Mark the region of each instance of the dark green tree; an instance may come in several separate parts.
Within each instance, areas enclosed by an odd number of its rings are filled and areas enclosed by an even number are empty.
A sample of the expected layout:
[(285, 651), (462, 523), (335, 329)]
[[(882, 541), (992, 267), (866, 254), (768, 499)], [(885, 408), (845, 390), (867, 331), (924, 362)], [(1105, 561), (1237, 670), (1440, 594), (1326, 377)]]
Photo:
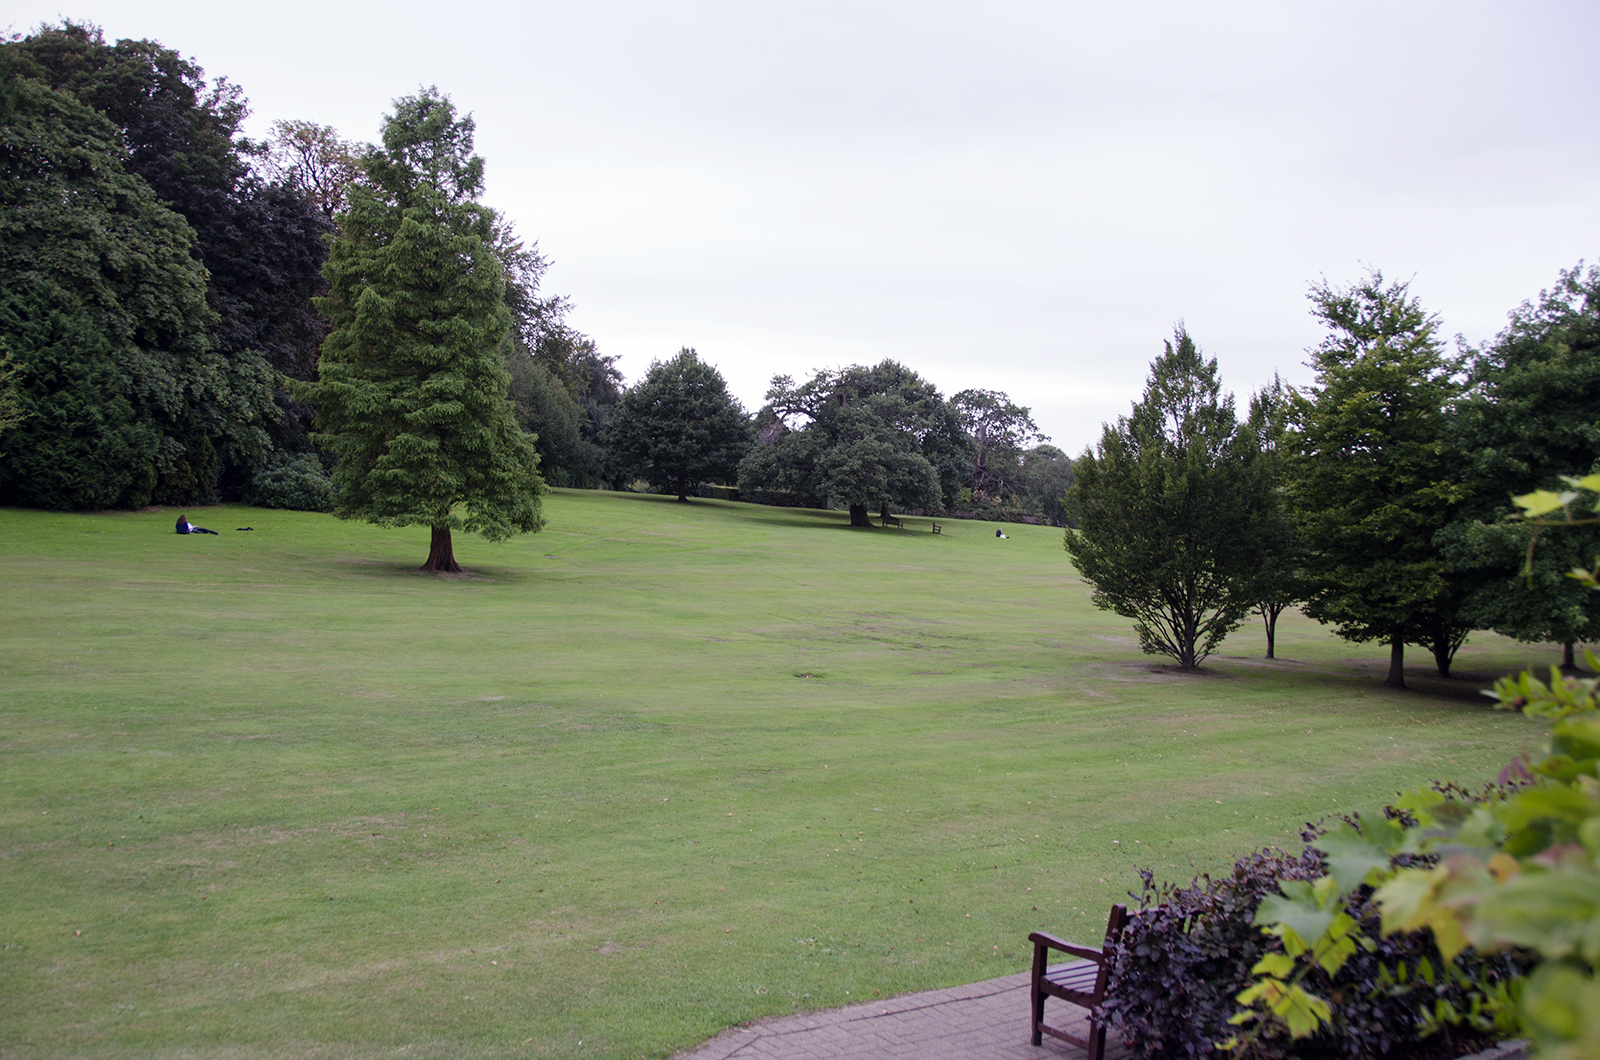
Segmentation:
[(1575, 566), (1591, 567), (1600, 553), (1600, 527), (1573, 527), (1543, 540), (1533, 553), (1531, 577), (1523, 576), (1532, 530), (1525, 522), (1511, 520), (1511, 496), (1533, 489), (1563, 490), (1562, 475), (1580, 476), (1595, 470), (1600, 452), (1600, 269), (1580, 266), (1560, 273), (1557, 285), (1515, 310), (1507, 327), (1472, 358), (1468, 397), (1461, 403), (1459, 436), (1479, 488), (1461, 518), (1440, 534), (1453, 578), (1466, 586), (1463, 610), (1473, 624), (1522, 641), (1563, 643), (1566, 665), (1573, 666), (1576, 641), (1600, 639), (1600, 596), (1565, 575)]
[(583, 437), (584, 414), (569, 390), (546, 366), (535, 360), (518, 344), (507, 346), (505, 366), (511, 379), (509, 394), (519, 425), (537, 440), (542, 475), (551, 484), (557, 486), (589, 485), (602, 460), (603, 449)]
[(1447, 356), (1437, 336), (1439, 323), (1401, 283), (1386, 284), (1377, 271), (1345, 290), (1321, 283), (1309, 292), (1314, 314), (1328, 327), (1327, 337), (1311, 353), (1317, 383), (1292, 399), (1286, 448), (1288, 499), (1302, 540), (1307, 614), (1351, 641), (1382, 641), (1390, 646), (1389, 686), (1404, 687), (1404, 647), (1412, 643), (1430, 649), (1443, 676), (1472, 625), (1462, 614), (1460, 592), (1447, 576), (1447, 561), (1434, 539), (1453, 519), (1470, 490), (1461, 480), (1465, 460), (1451, 441), (1451, 408), (1461, 394), (1458, 361)]
[(1073, 463), (1063, 450), (1047, 444), (1033, 447), (1022, 454), (1018, 490), (1025, 508), (1035, 509), (1055, 526), (1070, 526), (1064, 503), (1066, 493), (1074, 482)]
[(0, 440), (0, 503), (64, 509), (128, 507), (209, 499), (222, 460), (255, 461), (267, 450), (275, 375), (258, 355), (219, 356), (212, 334), (218, 317), (206, 304), (206, 273), (189, 251), (195, 236), (181, 217), (162, 205), (147, 183), (128, 171), (117, 128), (73, 96), (37, 80), (13, 45), (0, 48), (0, 245), (0, 341), (15, 367), (11, 394), (23, 419)]
[(967, 485), (974, 504), (1003, 503), (1007, 497), (1015, 494), (1022, 475), (1022, 456), (1027, 445), (1048, 440), (1032, 421), (1030, 409), (1015, 404), (1003, 392), (969, 389), (958, 393), (950, 399), (949, 405), (972, 441), (971, 473)]
[(749, 417), (727, 391), (726, 383), (715, 367), (700, 360), (695, 350), (686, 347), (666, 362), (653, 362), (643, 379), (625, 393), (605, 429), (604, 442), (626, 474), (643, 478), (654, 488), (674, 490), (680, 502), (687, 502), (689, 489), (703, 482), (729, 483), (736, 478), (740, 461), (754, 441)]
[(425, 525), (433, 530), (426, 571), (456, 571), (451, 530), (460, 529), (497, 540), (540, 529), (541, 482), (534, 442), (514, 421), (502, 351), (510, 328), (502, 270), (493, 248), (495, 215), (475, 200), (482, 187), (483, 159), (472, 154), (473, 127), (436, 88), (397, 101), (382, 130), (382, 145), (363, 156), (364, 181), (350, 187), (350, 205), (326, 267), (331, 293), (318, 302), (333, 324), (320, 360), (320, 380), (296, 388), (316, 409), (319, 441), (337, 455), (335, 514), (388, 526)]
[[(311, 379), (325, 328), (311, 301), (325, 289), (321, 271), (331, 225), (301, 188), (260, 179), (255, 170), (261, 149), (240, 134), (249, 107), (240, 88), (221, 77), (209, 82), (200, 66), (155, 41), (123, 39), (109, 44), (95, 26), (70, 22), (43, 26), (22, 40), (4, 45), (28, 76), (70, 95), (105, 116), (121, 133), (123, 169), (148, 183), (161, 203), (183, 217), (194, 234), (187, 251), (205, 268), (207, 302), (214, 314), (211, 347), (227, 361), (242, 359), (241, 370), (251, 375), (258, 357), (291, 378)], [(247, 492), (251, 473), (268, 459), (266, 452), (248, 455), (223, 449), (214, 473), (226, 494)], [(281, 388), (278, 395), (285, 415), (274, 416), (266, 423), (276, 447), (297, 450), (307, 447), (305, 410), (296, 408)]]
[(970, 470), (971, 443), (955, 413), (933, 385), (894, 361), (886, 360), (873, 367), (857, 366), (821, 371), (799, 387), (787, 376), (775, 377), (767, 394), (768, 404), (758, 415), (759, 443), (739, 466), (739, 487), (747, 496), (764, 491), (785, 492), (820, 503), (831, 501), (847, 505), (853, 526), (869, 526), (868, 514), (873, 508), (886, 517), (892, 508), (936, 510), (953, 505)]
[(601, 429), (621, 396), (621, 376), (612, 365), (614, 358), (600, 356), (592, 341), (565, 324), (570, 304), (566, 297), (542, 295), (540, 288), (548, 264), (535, 245), (525, 245), (509, 222), (502, 221), (496, 230), (495, 249), (506, 277), (506, 301), (513, 323), (510, 343), (505, 347), (505, 365), (512, 378), (510, 395), (520, 426), (536, 436), (543, 476), (554, 485), (588, 487), (614, 482), (619, 475), (601, 442)]
[(1114, 425), (1106, 425), (1098, 447), (1077, 459), (1067, 505), (1078, 525), (1066, 531), (1065, 546), (1084, 578), (1092, 584), (1094, 604), (1133, 619), (1144, 652), (1171, 656), (1184, 671), (1197, 667), (1252, 608), (1258, 551), (1251, 542), (1251, 530), (1268, 510), (1268, 487), (1254, 431), (1237, 422), (1232, 395), (1221, 392), (1216, 359), (1206, 360), (1181, 325), (1154, 364), (1141, 401)]
[(1283, 444), (1287, 435), (1290, 392), (1275, 375), (1272, 383), (1251, 397), (1248, 422), (1261, 448), (1264, 473), (1270, 486), (1265, 511), (1250, 531), (1258, 552), (1255, 578), (1251, 594), (1265, 627), (1267, 658), (1275, 658), (1276, 623), (1281, 614), (1303, 598), (1305, 593), (1300, 542), (1286, 497), (1287, 483)]

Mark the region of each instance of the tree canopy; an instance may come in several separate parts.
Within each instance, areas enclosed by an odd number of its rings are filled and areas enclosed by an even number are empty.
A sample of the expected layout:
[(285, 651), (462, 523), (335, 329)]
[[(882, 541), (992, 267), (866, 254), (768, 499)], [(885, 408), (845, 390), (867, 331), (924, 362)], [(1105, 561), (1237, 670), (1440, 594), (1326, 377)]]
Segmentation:
[(51, 508), (90, 509), (188, 502), (210, 496), (222, 460), (258, 460), (269, 444), (264, 428), (273, 420), (272, 373), (260, 356), (246, 350), (227, 358), (216, 350), (217, 315), (206, 302), (207, 273), (190, 252), (195, 235), (180, 215), (165, 207), (145, 180), (129, 172), (118, 131), (106, 118), (70, 94), (39, 80), (13, 44), (0, 49), (0, 202), (0, 338), (16, 369), (11, 391), (21, 421), (0, 440), (0, 495), (5, 502)]
[(1281, 614), (1305, 595), (1300, 536), (1284, 494), (1288, 485), (1284, 450), (1290, 406), (1290, 391), (1275, 374), (1272, 383), (1251, 396), (1248, 420), (1262, 452), (1263, 473), (1268, 483), (1265, 508), (1250, 535), (1258, 553), (1251, 595), (1257, 613), (1262, 617), (1266, 636), (1266, 658), (1275, 658), (1276, 623)]
[(1105, 427), (1098, 447), (1077, 459), (1067, 505), (1076, 516), (1077, 529), (1066, 530), (1065, 546), (1084, 578), (1092, 584), (1094, 604), (1133, 619), (1144, 652), (1171, 656), (1182, 670), (1197, 667), (1255, 603), (1252, 590), (1259, 555), (1250, 535), (1268, 509), (1268, 487), (1254, 431), (1236, 421), (1232, 395), (1221, 392), (1216, 359), (1206, 360), (1181, 325), (1152, 365), (1143, 396), (1128, 415)]
[(1005, 393), (987, 390), (969, 389), (958, 393), (950, 399), (951, 408), (972, 441), (971, 471), (968, 485), (973, 503), (982, 504), (991, 500), (1003, 500), (1009, 493), (1014, 493), (1022, 478), (1022, 454), (1030, 444), (1047, 440), (1033, 421), (1030, 408), (1015, 405)]
[(1348, 289), (1319, 284), (1310, 293), (1314, 313), (1329, 330), (1312, 355), (1316, 384), (1293, 398), (1289, 414), (1287, 492), (1303, 538), (1308, 614), (1351, 641), (1381, 640), (1392, 647), (1388, 684), (1404, 687), (1403, 655), (1406, 643), (1431, 648), (1441, 673), (1448, 673), (1449, 662), (1470, 628), (1460, 613), (1460, 599), (1434, 537), (1452, 520), (1469, 490), (1461, 481), (1465, 461), (1451, 441), (1450, 415), (1461, 390), (1457, 362), (1446, 355), (1437, 336), (1439, 323), (1401, 283), (1388, 284), (1377, 271)]
[(458, 117), (448, 98), (430, 89), (397, 101), (382, 130), (382, 144), (362, 157), (365, 180), (349, 188), (350, 206), (326, 265), (330, 294), (317, 302), (333, 325), (322, 352), (320, 380), (296, 388), (317, 410), (318, 439), (337, 455), (335, 514), (390, 526), (427, 525), (434, 535), (425, 571), (457, 571), (450, 531), (460, 528), (495, 540), (540, 529), (541, 480), (534, 440), (517, 427), (509, 400), (502, 350), (511, 326), (501, 265), (494, 251), (495, 214), (474, 200), (481, 190), (483, 160), (472, 153), (473, 121)]
[[(94, 26), (66, 21), (2, 46), (15, 57), (15, 72), (71, 96), (115, 126), (121, 168), (150, 187), (161, 204), (181, 216), (194, 234), (186, 251), (204, 267), (206, 303), (214, 315), (207, 328), (209, 348), (250, 375), (259, 359), (293, 378), (310, 379), (325, 329), (311, 302), (325, 287), (320, 272), (331, 224), (299, 189), (259, 178), (255, 169), (260, 149), (239, 133), (249, 108), (241, 90), (223, 78), (208, 82), (200, 66), (152, 40), (107, 41)], [(229, 496), (248, 492), (251, 475), (270, 460), (267, 450), (219, 446), (217, 463), (192, 499), (208, 497), (219, 487)], [(277, 394), (284, 415), (269, 415), (264, 422), (276, 448), (298, 450), (308, 446), (304, 410), (295, 408), (281, 388)], [(232, 413), (220, 408), (213, 414), (226, 420)]]
[(887, 359), (874, 367), (854, 366), (817, 372), (811, 380), (797, 386), (790, 376), (775, 376), (767, 395), (768, 404), (758, 415), (759, 442), (739, 465), (741, 492), (783, 491), (821, 504), (831, 500), (848, 506), (853, 526), (867, 526), (869, 510), (932, 508), (953, 504), (967, 472), (971, 444), (956, 414), (933, 385), (899, 363)]
[(605, 440), (625, 474), (637, 475), (656, 488), (672, 488), (680, 502), (687, 502), (689, 490), (702, 482), (729, 483), (737, 477), (739, 462), (751, 446), (752, 432), (748, 415), (728, 393), (725, 381), (716, 368), (700, 360), (695, 350), (685, 347), (666, 362), (654, 361), (643, 379), (623, 396), (605, 431)]
[(1471, 359), (1467, 396), (1460, 405), (1457, 435), (1477, 487), (1459, 519), (1440, 533), (1452, 579), (1462, 586), (1465, 621), (1523, 641), (1553, 641), (1566, 645), (1566, 664), (1574, 664), (1574, 642), (1600, 638), (1600, 597), (1566, 575), (1573, 567), (1589, 567), (1600, 554), (1600, 527), (1575, 527), (1544, 541), (1532, 554), (1532, 570), (1523, 574), (1533, 530), (1527, 523), (1511, 519), (1510, 496), (1532, 489), (1565, 489), (1561, 477), (1589, 474), (1600, 457), (1600, 285), (1600, 268), (1579, 268), (1561, 271), (1556, 285), (1514, 311), (1507, 327)]

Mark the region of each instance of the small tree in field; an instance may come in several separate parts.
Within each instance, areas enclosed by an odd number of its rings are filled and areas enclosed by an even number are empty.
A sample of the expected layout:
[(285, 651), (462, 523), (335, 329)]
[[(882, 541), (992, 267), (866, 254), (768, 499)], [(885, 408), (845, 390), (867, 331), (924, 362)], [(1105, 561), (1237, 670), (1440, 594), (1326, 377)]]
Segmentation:
[(1079, 528), (1066, 530), (1066, 547), (1082, 575), (1093, 585), (1095, 605), (1134, 619), (1141, 646), (1147, 653), (1170, 655), (1182, 669), (1194, 669), (1257, 602), (1252, 591), (1260, 553), (1252, 535), (1267, 510), (1267, 485), (1254, 432), (1236, 422), (1232, 395), (1221, 394), (1215, 358), (1206, 362), (1182, 326), (1153, 365), (1142, 401), (1114, 426), (1107, 425), (1097, 451), (1086, 452), (1074, 463), (1075, 481), (1067, 496)]
[(1266, 636), (1266, 658), (1275, 658), (1276, 623), (1281, 614), (1303, 598), (1305, 592), (1301, 569), (1302, 560), (1293, 517), (1284, 497), (1285, 475), (1282, 444), (1286, 434), (1290, 392), (1275, 375), (1272, 383), (1251, 397), (1248, 423), (1255, 434), (1262, 453), (1263, 471), (1268, 483), (1265, 512), (1252, 529), (1252, 537), (1258, 546), (1258, 558), (1252, 593), (1256, 612), (1262, 617)]
[(621, 467), (647, 480), (653, 487), (674, 489), (680, 502), (688, 503), (687, 490), (701, 482), (716, 481), (726, 484), (736, 480), (739, 463), (754, 442), (750, 420), (736, 400), (728, 394), (725, 380), (713, 365), (700, 361), (695, 350), (686, 347), (668, 361), (653, 363), (643, 380), (624, 394), (602, 437)]
[(483, 159), (472, 154), (473, 120), (457, 118), (449, 99), (432, 89), (399, 101), (383, 129), (383, 145), (362, 158), (364, 179), (348, 188), (350, 206), (325, 269), (331, 292), (317, 303), (334, 325), (322, 349), (319, 380), (296, 389), (317, 408), (318, 442), (337, 454), (335, 515), (389, 526), (426, 525), (433, 531), (426, 572), (458, 571), (450, 532), (458, 528), (496, 540), (539, 529), (542, 482), (532, 438), (517, 426), (507, 395), (509, 382), (500, 351), (512, 321), (503, 301), (503, 274), (492, 248), (494, 213), (473, 200), (482, 188)]

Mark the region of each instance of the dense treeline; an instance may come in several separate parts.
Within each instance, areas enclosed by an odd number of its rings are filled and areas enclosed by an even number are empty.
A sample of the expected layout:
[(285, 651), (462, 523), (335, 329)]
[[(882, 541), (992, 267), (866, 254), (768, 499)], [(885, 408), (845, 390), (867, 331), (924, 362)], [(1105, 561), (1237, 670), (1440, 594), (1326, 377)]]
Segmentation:
[[(278, 122), (271, 143), (253, 143), (240, 132), (249, 107), (240, 89), (154, 41), (106, 41), (95, 27), (67, 22), (0, 45), (0, 350), (4, 388), (0, 443), (0, 502), (69, 510), (236, 499), (301, 508), (330, 508), (333, 454), (315, 444), (314, 408), (294, 396), (293, 382), (314, 380), (329, 321), (314, 304), (329, 289), (324, 266), (348, 209), (349, 186), (369, 180), (362, 159), (375, 150), (309, 122)], [(558, 483), (598, 484), (607, 472), (596, 442), (608, 410), (620, 397), (620, 376), (591, 340), (564, 324), (567, 302), (538, 292), (546, 262), (499, 218), (493, 245), (504, 275), (503, 301), (515, 325), (503, 349), (520, 425), (541, 435), (540, 448)]]
[[(349, 233), (353, 208), (384, 181), (384, 148), (342, 139), (334, 130), (305, 120), (277, 121), (267, 143), (252, 142), (240, 132), (249, 107), (241, 89), (152, 40), (109, 42), (92, 26), (67, 22), (0, 44), (0, 184), (5, 204), (0, 262), (0, 502), (52, 508), (91, 509), (241, 499), (274, 506), (334, 510), (341, 453), (319, 429), (313, 401), (323, 348), (341, 302), (324, 300), (339, 275), (328, 255)], [(822, 374), (802, 387), (776, 380), (767, 407), (751, 417), (728, 396), (720, 373), (687, 350), (627, 389), (612, 357), (567, 323), (569, 300), (540, 290), (549, 262), (491, 210), (484, 242), (500, 268), (500, 301), (511, 322), (497, 342), (514, 421), (531, 440), (543, 478), (554, 485), (673, 490), (743, 483), (749, 496), (783, 503), (846, 504), (857, 514), (890, 506), (1060, 522), (1072, 462), (1039, 435), (1026, 410), (993, 391), (967, 391), (947, 400), (913, 372), (892, 363)], [(451, 127), (470, 140), (470, 118)]]
[(1144, 648), (1193, 668), (1253, 609), (1265, 622), (1271, 656), (1275, 618), (1293, 603), (1352, 642), (1379, 641), (1390, 648), (1389, 684), (1403, 687), (1405, 646), (1426, 648), (1443, 677), (1470, 632), (1488, 629), (1523, 641), (1564, 643), (1570, 666), (1576, 641), (1600, 639), (1600, 600), (1565, 574), (1600, 557), (1600, 534), (1585, 526), (1529, 552), (1533, 529), (1515, 516), (1510, 497), (1593, 471), (1600, 456), (1600, 267), (1562, 272), (1555, 287), (1515, 310), (1505, 331), (1479, 349), (1448, 350), (1439, 337), (1441, 323), (1402, 285), (1374, 274), (1345, 289), (1320, 283), (1309, 292), (1313, 312), (1327, 332), (1310, 354), (1316, 382), (1296, 391), (1277, 382), (1253, 396), (1243, 421), (1217, 383), (1216, 359), (1204, 360), (1184, 331), (1154, 363), (1145, 396), (1080, 461), (1067, 504), (1082, 521), (1065, 542), (1104, 607), (1134, 618)]

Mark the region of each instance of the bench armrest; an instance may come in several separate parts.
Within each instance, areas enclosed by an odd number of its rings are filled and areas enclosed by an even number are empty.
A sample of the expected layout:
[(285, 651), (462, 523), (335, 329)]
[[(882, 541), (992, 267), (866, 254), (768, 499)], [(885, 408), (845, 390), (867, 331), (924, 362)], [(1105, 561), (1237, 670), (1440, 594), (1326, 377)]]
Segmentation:
[(1069, 942), (1044, 932), (1034, 932), (1029, 935), (1029, 940), (1038, 948), (1045, 948), (1061, 951), (1082, 958), (1101, 962), (1105, 956), (1102, 950), (1090, 948)]

